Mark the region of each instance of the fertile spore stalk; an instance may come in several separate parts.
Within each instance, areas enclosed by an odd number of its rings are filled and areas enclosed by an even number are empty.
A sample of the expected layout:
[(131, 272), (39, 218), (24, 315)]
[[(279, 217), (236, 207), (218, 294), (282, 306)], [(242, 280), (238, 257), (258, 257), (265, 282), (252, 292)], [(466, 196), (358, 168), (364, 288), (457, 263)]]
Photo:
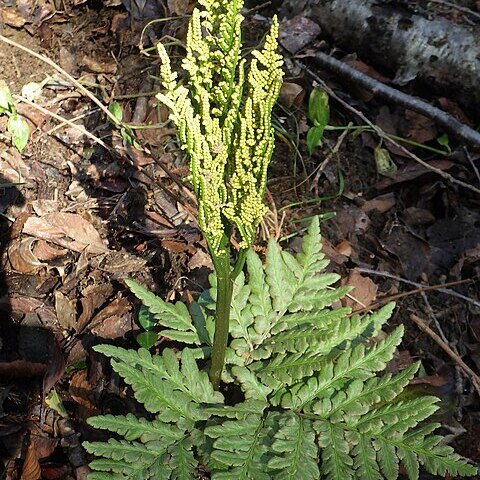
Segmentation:
[[(229, 331), (230, 308), (234, 281), (243, 268), (246, 253), (252, 244), (255, 231), (267, 210), (263, 203), (269, 162), (274, 148), (274, 134), (271, 122), (271, 113), (278, 96), (283, 76), (281, 55), (277, 54), (278, 20), (274, 18), (262, 50), (254, 50), (247, 74), (245, 70), (245, 59), (241, 58), (242, 0), (198, 0), (203, 9), (195, 9), (189, 25), (185, 56), (181, 65), (188, 75), (184, 83), (177, 82), (177, 73), (172, 71), (169, 57), (164, 46), (159, 42), (158, 50), (162, 65), (160, 71), (165, 91), (156, 97), (171, 110), (170, 118), (177, 126), (180, 143), (190, 158), (190, 177), (198, 202), (199, 224), (207, 243), (213, 262), (217, 279), (216, 317), (210, 377), (215, 389), (219, 388)], [(230, 237), (234, 228), (238, 234), (240, 250), (232, 267)]]

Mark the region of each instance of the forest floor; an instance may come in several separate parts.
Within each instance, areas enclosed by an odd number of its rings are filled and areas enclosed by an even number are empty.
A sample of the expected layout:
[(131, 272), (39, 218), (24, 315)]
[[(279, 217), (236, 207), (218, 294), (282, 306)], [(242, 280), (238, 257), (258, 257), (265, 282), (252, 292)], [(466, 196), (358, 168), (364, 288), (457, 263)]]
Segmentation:
[[(0, 3), (0, 76), (13, 94), (17, 110), (30, 126), (30, 139), (21, 154), (8, 140), (6, 115), (0, 117), (0, 242), (2, 263), (0, 282), (0, 449), (4, 471), (0, 478), (30, 480), (39, 479), (86, 478), (88, 460), (78, 442), (100, 438), (84, 421), (96, 413), (137, 411), (131, 395), (90, 347), (103, 341), (134, 348), (139, 328), (134, 320), (138, 306), (121, 279), (130, 276), (170, 301), (200, 294), (212, 267), (196, 221), (194, 197), (187, 180), (188, 168), (183, 153), (177, 149), (167, 110), (157, 104), (154, 95), (161, 88), (157, 75), (159, 63), (151, 44), (161, 38), (184, 40), (192, 1), (147, 2), (144, 11), (138, 10), (138, 2), (67, 0), (7, 2)], [(277, 146), (270, 168), (266, 203), (270, 210), (256, 236), (259, 252), (273, 234), (285, 248), (294, 249), (313, 214), (321, 216), (325, 251), (331, 262), (329, 269), (339, 272), (354, 289), (349, 304), (356, 310), (373, 309), (393, 299), (398, 305), (389, 328), (403, 322), (407, 333), (390, 370), (394, 371), (418, 359), (422, 361), (422, 375), (414, 385), (443, 399), (437, 419), (459, 453), (480, 463), (480, 397), (475, 387), (480, 371), (480, 196), (444, 177), (442, 171), (480, 189), (479, 153), (445, 133), (430, 119), (380, 99), (321, 70), (311, 67), (352, 109), (330, 98), (330, 126), (351, 128), (325, 131), (322, 145), (307, 153), (308, 99), (315, 81), (287, 54), (285, 83), (275, 115)], [(261, 41), (273, 6), (246, 12), (246, 42), (253, 47)], [(92, 97), (104, 105), (119, 105), (123, 121), (132, 127), (138, 142), (130, 147)], [(479, 30), (480, 21), (455, 7), (433, 2), (430, 13)], [(364, 124), (354, 112), (359, 110), (386, 132), (408, 140), (403, 151), (391, 142), (383, 141), (370, 129), (353, 127)], [(426, 100), (451, 110), (461, 121), (475, 127), (479, 120), (448, 98), (433, 95)], [(312, 42), (297, 54), (306, 65), (314, 50), (335, 48), (313, 33)], [(389, 72), (376, 72), (366, 59), (352, 59), (353, 66), (387, 83)], [(380, 155), (397, 166), (385, 177)], [(141, 31), (148, 17), (168, 18)], [(464, 2), (462, 6), (480, 13), (480, 2)], [(432, 329), (426, 331), (412, 320), (412, 314)], [(403, 91), (419, 96), (412, 82)], [(295, 25), (283, 24), (286, 38)], [(54, 65), (33, 55), (33, 51), (49, 58)], [(419, 156), (428, 166), (420, 165), (409, 153)], [(74, 77), (75, 82), (63, 75), (59, 68)]]

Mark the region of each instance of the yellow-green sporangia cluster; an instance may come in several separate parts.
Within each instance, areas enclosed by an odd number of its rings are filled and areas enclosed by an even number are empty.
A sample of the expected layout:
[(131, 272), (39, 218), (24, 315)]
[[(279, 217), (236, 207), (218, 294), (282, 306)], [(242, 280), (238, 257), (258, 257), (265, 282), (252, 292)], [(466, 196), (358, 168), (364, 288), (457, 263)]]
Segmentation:
[(241, 29), (243, 0), (198, 0), (203, 9), (194, 9), (187, 34), (186, 54), (181, 66), (187, 71), (187, 78), (184, 83), (177, 81), (177, 73), (172, 72), (169, 58), (164, 46), (159, 43), (158, 50), (162, 63), (160, 71), (165, 91), (157, 95), (158, 99), (169, 107), (171, 113), (170, 118), (177, 125), (180, 142), (190, 157), (191, 178), (198, 202), (200, 226), (212, 251), (218, 254), (227, 221), (236, 226), (241, 237), (240, 248), (247, 248), (251, 245), (255, 231), (267, 210), (263, 203), (268, 166), (274, 147), (274, 135), (271, 123), (272, 108), (277, 99), (282, 81), (282, 57), (277, 53), (278, 21), (274, 18), (262, 51), (254, 51), (245, 82), (245, 60), (241, 58)]

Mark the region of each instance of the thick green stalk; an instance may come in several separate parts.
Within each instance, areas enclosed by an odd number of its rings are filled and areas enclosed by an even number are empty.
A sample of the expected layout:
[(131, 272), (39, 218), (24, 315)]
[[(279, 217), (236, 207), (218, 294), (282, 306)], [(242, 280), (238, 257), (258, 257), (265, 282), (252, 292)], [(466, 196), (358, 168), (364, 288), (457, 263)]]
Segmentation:
[(212, 354), (212, 360), (210, 374), (210, 379), (215, 390), (219, 389), (221, 374), (224, 366), (225, 356), (228, 341), (229, 329), (230, 312), (234, 280), (232, 280), (229, 254), (227, 253), (216, 257), (214, 264), (216, 272), (217, 284), (216, 314), (215, 317), (215, 329)]
[(246, 250), (240, 250), (234, 269), (230, 265), (229, 247), (222, 255), (212, 256), (216, 273), (217, 285), (216, 313), (215, 318), (215, 329), (212, 353), (212, 360), (210, 372), (210, 380), (215, 389), (219, 389), (221, 377), (225, 361), (225, 354), (228, 342), (230, 314), (234, 282), (239, 273), (242, 271), (246, 257)]

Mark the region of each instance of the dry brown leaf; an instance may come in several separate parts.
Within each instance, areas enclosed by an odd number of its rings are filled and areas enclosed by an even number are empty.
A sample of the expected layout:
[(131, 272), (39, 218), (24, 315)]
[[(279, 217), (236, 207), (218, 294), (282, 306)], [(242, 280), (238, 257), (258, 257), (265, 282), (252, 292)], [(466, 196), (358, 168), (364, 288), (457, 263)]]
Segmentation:
[(35, 452), (38, 459), (48, 458), (52, 454), (59, 443), (59, 439), (52, 438), (48, 436), (46, 432), (42, 430), (39, 425), (32, 423), (30, 426), (30, 432), (31, 440), (35, 447)]
[(290, 108), (291, 106), (300, 107), (305, 97), (305, 91), (303, 87), (295, 83), (289, 82), (284, 82), (282, 85), (279, 98), (281, 103)]
[(58, 249), (53, 247), (43, 240), (38, 240), (35, 244), (32, 251), (35, 256), (40, 260), (46, 261), (53, 260), (63, 257), (68, 253), (68, 249)]
[(61, 292), (57, 290), (54, 294), (56, 315), (59, 323), (65, 330), (69, 330), (73, 329), (76, 325), (76, 300), (71, 300), (65, 295)]
[(302, 15), (298, 15), (290, 19), (282, 21), (280, 25), (279, 41), (282, 46), (291, 53), (294, 54), (316, 39), (321, 30), (318, 24)]
[(122, 337), (126, 332), (131, 330), (131, 322), (130, 315), (126, 315), (131, 309), (130, 302), (125, 298), (120, 296), (115, 299), (98, 313), (91, 321), (91, 331), (95, 334), (104, 338), (115, 338)]
[(330, 261), (332, 261), (338, 265), (341, 265), (349, 259), (346, 256), (337, 252), (333, 245), (323, 236), (321, 240), (322, 242), (322, 251)]
[(92, 391), (92, 385), (88, 382), (86, 370), (80, 370), (73, 374), (70, 383), (69, 388), (69, 392), (73, 400), (78, 404), (83, 406), (89, 410), (95, 411), (96, 409), (95, 405), (91, 401), (87, 395)]
[(196, 248), (183, 242), (175, 240), (162, 240), (161, 243), (162, 247), (171, 252), (176, 253), (188, 253), (192, 255), (196, 252)]
[(342, 301), (344, 306), (351, 307), (353, 311), (368, 308), (375, 300), (378, 288), (374, 282), (369, 278), (361, 275), (358, 271), (354, 269), (350, 273), (348, 277), (342, 279), (342, 285), (348, 285), (354, 288)]
[(374, 210), (384, 213), (391, 209), (396, 203), (395, 196), (393, 192), (389, 192), (389, 193), (382, 195), (376, 197), (368, 201), (361, 207), (364, 212), (368, 213)]
[(338, 244), (335, 248), (336, 252), (349, 258), (352, 254), (352, 246), (349, 241), (345, 240), (344, 240)]
[(41, 468), (37, 456), (36, 452), (35, 445), (32, 441), (31, 437), (29, 437), (29, 443), (25, 457), (23, 466), (22, 473), (20, 480), (39, 480), (41, 477)]
[(26, 21), (17, 11), (17, 9), (12, 7), (13, 8), (3, 8), (1, 13), (2, 15), (2, 22), (11, 27), (17, 28), (21, 28), (25, 25)]
[(118, 66), (115, 60), (111, 59), (98, 60), (87, 56), (83, 56), (82, 62), (87, 68), (93, 72), (98, 73), (115, 74), (117, 70)]
[(31, 217), (26, 221), (22, 232), (51, 242), (77, 252), (81, 252), (85, 249), (91, 254), (97, 254), (104, 253), (108, 250), (99, 234), (92, 224), (86, 220), (79, 214), (60, 212), (52, 212), (39, 218), (35, 217)]
[(28, 237), (23, 239), (17, 238), (12, 241), (8, 249), (8, 257), (12, 267), (18, 272), (26, 274), (32, 274), (38, 272), (42, 267), (46, 266), (46, 263), (40, 261), (33, 253), (33, 245), (36, 241), (36, 239), (32, 237)]
[(213, 268), (213, 264), (210, 255), (203, 250), (199, 248), (196, 253), (191, 257), (188, 263), (188, 268), (191, 270), (199, 268), (205, 267), (212, 270)]
[(406, 125), (402, 132), (408, 139), (421, 143), (427, 142), (437, 137), (438, 133), (435, 122), (434, 120), (411, 110), (405, 110)]
[(175, 14), (180, 16), (185, 15), (192, 12), (192, 9), (195, 3), (190, 0), (167, 0), (168, 9), (171, 14)]

